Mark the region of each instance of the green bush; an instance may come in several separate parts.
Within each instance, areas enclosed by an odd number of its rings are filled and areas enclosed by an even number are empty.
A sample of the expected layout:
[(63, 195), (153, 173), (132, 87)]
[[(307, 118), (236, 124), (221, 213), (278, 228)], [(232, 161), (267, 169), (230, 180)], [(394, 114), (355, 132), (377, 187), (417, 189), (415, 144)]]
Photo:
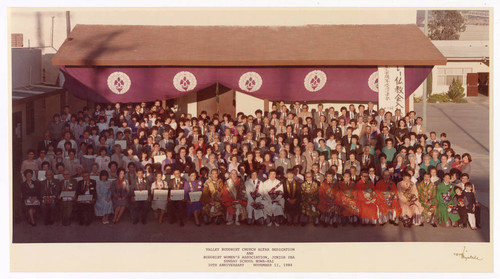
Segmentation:
[(467, 103), (467, 100), (464, 99), (465, 95), (464, 90), (465, 92), (465, 90), (462, 85), (462, 81), (458, 78), (456, 80), (454, 79), (451, 84), (447, 93), (447, 95), (452, 102), (461, 103)]
[(426, 100), (430, 103), (438, 103), (449, 102), (450, 100), (450, 99), (447, 94), (448, 93), (440, 93), (436, 94), (433, 94)]

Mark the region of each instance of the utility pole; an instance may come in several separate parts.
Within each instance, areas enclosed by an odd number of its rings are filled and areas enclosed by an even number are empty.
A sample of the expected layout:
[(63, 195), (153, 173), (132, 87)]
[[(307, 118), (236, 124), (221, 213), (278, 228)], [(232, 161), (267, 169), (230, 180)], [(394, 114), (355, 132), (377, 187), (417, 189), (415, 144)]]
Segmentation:
[[(423, 83), (423, 96), (422, 100), (423, 104), (423, 109), (422, 113), (423, 121), (423, 126), (427, 128), (427, 82), (427, 78), (426, 78)], [(428, 38), (428, 10), (425, 10), (424, 27), (424, 33)]]

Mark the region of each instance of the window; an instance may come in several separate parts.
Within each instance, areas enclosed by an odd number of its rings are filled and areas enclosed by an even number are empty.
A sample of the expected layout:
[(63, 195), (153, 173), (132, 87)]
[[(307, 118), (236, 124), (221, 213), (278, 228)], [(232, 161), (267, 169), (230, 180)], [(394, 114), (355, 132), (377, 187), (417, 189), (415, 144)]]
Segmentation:
[(466, 81), (467, 73), (471, 73), (472, 72), (472, 68), (451, 68), (439, 67), (441, 68), (437, 68), (437, 85), (440, 86), (449, 86), (452, 84), (453, 80), (460, 79), (464, 85), (464, 81)]
[(26, 103), (26, 133), (27, 135), (32, 134), (35, 130), (35, 116), (34, 103), (33, 101), (31, 102)]
[(12, 34), (11, 35), (11, 47), (23, 47), (23, 34), (14, 33)]

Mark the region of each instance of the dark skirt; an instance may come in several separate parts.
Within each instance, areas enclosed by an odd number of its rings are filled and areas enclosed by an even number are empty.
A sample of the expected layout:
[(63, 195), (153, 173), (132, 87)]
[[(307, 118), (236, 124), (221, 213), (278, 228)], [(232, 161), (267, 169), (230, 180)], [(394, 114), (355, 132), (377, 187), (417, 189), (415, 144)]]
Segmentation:
[(202, 210), (202, 206), (201, 202), (197, 201), (199, 202), (192, 202), (192, 204), (187, 203), (187, 216), (190, 217), (191, 217), (196, 210)]

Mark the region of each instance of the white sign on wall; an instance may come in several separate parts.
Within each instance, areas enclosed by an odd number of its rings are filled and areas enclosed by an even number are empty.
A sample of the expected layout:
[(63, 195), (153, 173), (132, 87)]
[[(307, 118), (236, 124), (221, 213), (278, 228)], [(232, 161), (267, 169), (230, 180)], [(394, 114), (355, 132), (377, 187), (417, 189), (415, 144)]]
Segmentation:
[(404, 67), (378, 67), (379, 79), (378, 77), (379, 108), (384, 108), (386, 112), (389, 111), (394, 114), (394, 111), (399, 108), (404, 115), (405, 111), (405, 82)]

